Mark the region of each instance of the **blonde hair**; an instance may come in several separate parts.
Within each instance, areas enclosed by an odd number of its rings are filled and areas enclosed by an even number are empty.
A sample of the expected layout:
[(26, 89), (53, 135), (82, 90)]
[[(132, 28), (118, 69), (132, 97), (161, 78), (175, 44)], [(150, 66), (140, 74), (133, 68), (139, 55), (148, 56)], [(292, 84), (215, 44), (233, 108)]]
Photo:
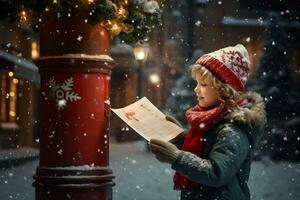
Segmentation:
[(217, 89), (219, 99), (227, 108), (229, 112), (230, 112), (237, 109), (238, 107), (236, 102), (241, 98), (241, 94), (228, 84), (221, 81), (221, 80), (205, 67), (201, 65), (197, 64), (196, 64), (192, 66), (192, 78), (196, 80), (196, 74), (200, 74), (200, 79), (204, 79), (209, 78), (212, 82), (212, 86)]
[[(227, 119), (232, 120), (237, 122), (246, 123), (253, 127), (258, 126), (256, 127), (261, 127), (265, 124), (266, 120), (265, 106), (261, 96), (254, 92), (248, 92), (244, 94), (235, 90), (235, 89), (228, 84), (222, 81), (209, 70), (205, 67), (198, 64), (192, 65), (192, 78), (196, 80), (196, 74), (200, 74), (200, 79), (204, 79), (208, 78), (208, 79), (212, 80), (212, 84), (214, 88), (216, 88), (218, 93), (219, 99), (226, 107), (229, 113), (226, 117)], [(256, 104), (251, 110), (245, 107), (239, 107), (237, 102), (242, 99), (247, 99), (247, 101)]]

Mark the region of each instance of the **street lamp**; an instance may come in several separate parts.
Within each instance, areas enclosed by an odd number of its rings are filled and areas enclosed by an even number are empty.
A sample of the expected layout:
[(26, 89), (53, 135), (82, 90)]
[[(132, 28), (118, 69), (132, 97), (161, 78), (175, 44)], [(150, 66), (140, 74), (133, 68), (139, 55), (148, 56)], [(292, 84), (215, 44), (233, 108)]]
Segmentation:
[(135, 58), (138, 62), (138, 70), (137, 68), (138, 76), (138, 95), (140, 99), (142, 95), (142, 91), (143, 67), (143, 63), (147, 60), (149, 49), (149, 48), (148, 44), (144, 43), (143, 44), (139, 44), (133, 47), (133, 50)]

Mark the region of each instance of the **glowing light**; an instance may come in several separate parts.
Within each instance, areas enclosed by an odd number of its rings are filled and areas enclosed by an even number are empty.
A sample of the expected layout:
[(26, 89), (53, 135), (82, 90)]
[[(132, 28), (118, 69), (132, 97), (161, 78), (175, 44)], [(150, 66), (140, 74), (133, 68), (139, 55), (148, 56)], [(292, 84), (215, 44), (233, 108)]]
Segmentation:
[(26, 22), (27, 20), (27, 15), (26, 11), (23, 10), (21, 13), (20, 21), (22, 22)]
[(158, 84), (160, 82), (160, 78), (158, 74), (156, 73), (154, 73), (150, 75), (149, 78), (150, 82), (154, 84)]
[(118, 24), (114, 24), (112, 27), (112, 30), (115, 31), (119, 31), (120, 30), (120, 26), (119, 28)]
[(127, 14), (125, 9), (122, 7), (120, 7), (118, 11), (118, 14), (120, 18), (126, 18), (126, 14)]
[(142, 50), (141, 52), (138, 52), (137, 55), (137, 60), (143, 60), (145, 58), (145, 54)]
[(16, 96), (15, 95), (15, 93), (14, 92), (10, 92), (9, 96), (10, 95), (12, 97)]
[(39, 56), (38, 47), (37, 42), (32, 42), (32, 43), (31, 47), (32, 45), (31, 56), (33, 60), (38, 58)]
[(9, 73), (8, 71), (8, 76), (11, 77), (15, 76), (14, 75), (14, 74), (11, 70)]
[(13, 81), (14, 84), (16, 84), (20, 81), (18, 79), (14, 78)]
[(121, 31), (122, 30), (120, 26), (115, 22), (112, 22), (110, 26), (111, 32), (113, 36), (114, 36), (118, 35)]
[(17, 114), (13, 111), (10, 111), (9, 114), (11, 117), (15, 117), (16, 115)]
[(140, 45), (133, 48), (133, 49), (135, 57), (135, 59), (140, 61), (144, 61), (146, 60), (148, 56), (149, 48), (146, 46)]
[(94, 3), (94, 0), (88, 0), (88, 4), (90, 4)]

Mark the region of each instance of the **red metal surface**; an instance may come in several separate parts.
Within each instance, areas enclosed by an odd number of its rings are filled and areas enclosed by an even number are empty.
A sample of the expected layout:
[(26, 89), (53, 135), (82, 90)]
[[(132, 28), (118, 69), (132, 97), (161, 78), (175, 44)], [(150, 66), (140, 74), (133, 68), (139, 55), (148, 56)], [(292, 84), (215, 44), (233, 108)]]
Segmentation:
[[(41, 77), (41, 91), (40, 95), (41, 119), (40, 128), (41, 132), (40, 141), (40, 162), (36, 172), (34, 185), (36, 188), (36, 199), (42, 200), (47, 199), (55, 199), (59, 196), (70, 196), (74, 199), (92, 199), (107, 200), (112, 198), (111, 191), (111, 187), (115, 184), (111, 181), (114, 177), (109, 167), (109, 116), (110, 112), (109, 95), (110, 88), (109, 87), (111, 72), (111, 60), (105, 57), (84, 58), (77, 55), (69, 55), (65, 56), (45, 57), (38, 61)], [(71, 94), (81, 98), (70, 99)], [(64, 104), (61, 106), (57, 106), (61, 100)], [(101, 170), (94, 170), (100, 167), (104, 168)], [(83, 174), (81, 169), (85, 169)]]
[(113, 173), (109, 166), (109, 115), (110, 111), (109, 98), (109, 86), (113, 59), (110, 58), (110, 38), (104, 28), (98, 25), (92, 26), (86, 23), (82, 15), (74, 15), (73, 17), (59, 20), (48, 14), (43, 16), (43, 23), (41, 27), (41, 58), (37, 61), (41, 77), (40, 108), (40, 162), (34, 177), (35, 181), (33, 184), (36, 188), (36, 200), (62, 200), (66, 199), (87, 200), (112, 200)]
[(113, 179), (112, 172), (108, 168), (104, 167), (84, 168), (80, 169), (75, 167), (53, 168), (45, 167), (41, 167), (37, 169), (37, 174), (33, 177), (37, 180), (34, 184), (36, 188), (36, 199), (46, 200), (59, 200), (68, 199), (81, 200), (85, 199), (90, 200), (112, 200), (112, 193), (111, 188), (114, 184), (111, 180)]
[[(54, 166), (85, 165), (108, 166), (108, 152), (109, 148), (108, 135), (108, 119), (106, 115), (104, 102), (109, 100), (109, 84), (110, 76), (106, 74), (92, 73), (75, 73), (71, 71), (64, 73), (50, 73), (46, 70), (41, 70), (42, 79), (41, 90), (42, 94), (40, 107), (44, 109), (41, 115), (41, 137), (40, 141), (41, 147), (40, 156), (40, 166)], [(57, 96), (61, 95), (63, 100), (66, 98), (66, 93), (61, 87), (55, 91), (51, 90), (49, 82), (53, 77), (57, 84), (61, 85), (67, 80), (72, 78), (74, 85), (71, 92), (78, 94), (82, 98), (73, 102), (66, 100), (66, 105), (62, 110), (58, 108)]]

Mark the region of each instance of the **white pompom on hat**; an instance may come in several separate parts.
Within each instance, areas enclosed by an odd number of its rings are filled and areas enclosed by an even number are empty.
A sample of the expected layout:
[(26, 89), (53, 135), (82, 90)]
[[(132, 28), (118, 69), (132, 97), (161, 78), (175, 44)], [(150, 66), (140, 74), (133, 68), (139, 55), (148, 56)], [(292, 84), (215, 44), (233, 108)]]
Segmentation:
[(241, 44), (237, 44), (236, 46), (229, 46), (207, 54), (205, 54), (199, 58), (196, 62), (196, 64), (200, 64), (208, 69), (215, 75), (238, 91), (244, 91), (246, 82), (249, 75), (249, 65), (250, 65), (248, 52), (246, 48)]

